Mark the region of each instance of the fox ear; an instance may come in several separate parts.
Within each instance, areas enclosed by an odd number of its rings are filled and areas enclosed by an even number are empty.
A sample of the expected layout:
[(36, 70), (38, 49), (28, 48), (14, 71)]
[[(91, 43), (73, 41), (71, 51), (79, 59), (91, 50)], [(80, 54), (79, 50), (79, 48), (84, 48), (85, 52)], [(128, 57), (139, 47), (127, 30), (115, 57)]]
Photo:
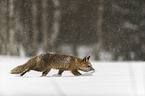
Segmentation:
[(87, 58), (89, 61), (90, 57), (90, 56), (88, 56)]
[(90, 59), (90, 56), (87, 57), (87, 56), (83, 58), (83, 62), (88, 62), (86, 61)]
[(87, 61), (87, 57), (88, 56), (84, 57), (82, 61), (85, 62)]

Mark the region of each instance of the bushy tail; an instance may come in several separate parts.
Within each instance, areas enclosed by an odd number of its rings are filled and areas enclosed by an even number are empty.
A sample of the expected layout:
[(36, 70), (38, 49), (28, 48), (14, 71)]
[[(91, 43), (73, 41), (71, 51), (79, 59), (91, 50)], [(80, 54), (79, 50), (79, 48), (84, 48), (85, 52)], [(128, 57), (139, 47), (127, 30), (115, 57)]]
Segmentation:
[(10, 73), (13, 74), (17, 74), (21, 73), (27, 69), (28, 68), (32, 68), (36, 65), (38, 58), (38, 56), (33, 56), (35, 57), (32, 57), (29, 61), (22, 65), (15, 67), (17, 68), (12, 69)]
[(11, 74), (18, 74), (23, 72), (27, 67), (26, 65), (28, 64), (26, 62), (25, 64), (18, 66), (10, 71)]

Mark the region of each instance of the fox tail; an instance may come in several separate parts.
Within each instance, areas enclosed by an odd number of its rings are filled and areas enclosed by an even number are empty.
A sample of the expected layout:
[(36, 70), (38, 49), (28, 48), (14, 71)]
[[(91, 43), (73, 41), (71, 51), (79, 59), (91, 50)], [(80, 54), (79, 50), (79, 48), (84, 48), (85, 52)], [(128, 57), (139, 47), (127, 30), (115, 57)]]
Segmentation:
[(29, 61), (22, 65), (18, 66), (10, 71), (11, 74), (19, 74), (25, 71), (26, 69), (34, 67), (37, 62), (38, 57), (36, 56), (32, 58), (29, 60)]
[(12, 74), (17, 74), (22, 73), (26, 68), (27, 70), (27, 63), (24, 64), (16, 67), (9, 72)]

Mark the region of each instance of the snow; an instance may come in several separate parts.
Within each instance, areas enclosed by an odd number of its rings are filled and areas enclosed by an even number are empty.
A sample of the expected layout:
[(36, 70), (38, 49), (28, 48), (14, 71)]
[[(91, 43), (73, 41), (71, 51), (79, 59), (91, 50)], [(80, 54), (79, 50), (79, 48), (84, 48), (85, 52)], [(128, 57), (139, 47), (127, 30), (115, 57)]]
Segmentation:
[[(58, 70), (51, 70), (49, 74), (45, 77), (39, 77), (41, 76), (41, 72), (31, 71), (27, 73), (22, 77), (18, 75), (11, 74), (9, 73), (11, 69), (26, 62), (29, 58), (19, 57), (4, 56), (0, 56), (0, 96), (145, 96), (145, 72), (144, 70), (145, 66), (145, 62), (103, 62), (91, 61), (93, 66), (96, 70), (92, 75), (93, 76), (73, 76), (69, 71), (65, 71), (62, 76), (63, 77), (53, 77), (53, 75), (57, 73)], [(80, 71), (81, 73), (86, 74), (84, 73)]]

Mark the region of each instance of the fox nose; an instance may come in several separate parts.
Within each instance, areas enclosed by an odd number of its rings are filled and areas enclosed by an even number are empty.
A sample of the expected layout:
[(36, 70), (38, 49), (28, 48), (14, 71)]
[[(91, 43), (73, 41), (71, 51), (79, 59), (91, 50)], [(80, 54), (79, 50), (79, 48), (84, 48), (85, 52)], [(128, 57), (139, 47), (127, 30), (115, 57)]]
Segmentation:
[(92, 66), (91, 69), (91, 70), (95, 70)]
[(90, 69), (94, 72), (95, 72), (95, 69), (93, 68)]

